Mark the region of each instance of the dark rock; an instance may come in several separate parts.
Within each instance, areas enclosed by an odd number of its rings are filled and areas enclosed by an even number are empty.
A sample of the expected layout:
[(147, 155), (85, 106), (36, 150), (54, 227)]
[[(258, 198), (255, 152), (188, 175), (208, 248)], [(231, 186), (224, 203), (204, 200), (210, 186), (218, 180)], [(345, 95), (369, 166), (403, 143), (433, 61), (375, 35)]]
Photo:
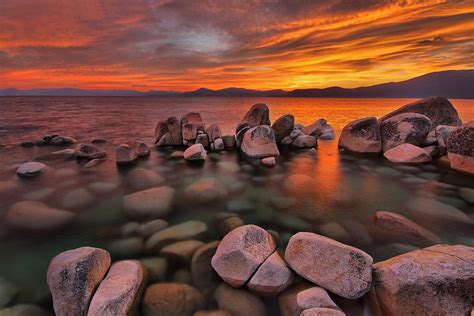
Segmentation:
[(206, 131), (207, 134), (210, 142), (214, 142), (214, 140), (218, 138), (222, 138), (222, 134), (220, 129), (218, 125), (216, 124), (212, 124), (210, 125), (209, 125)]
[(106, 139), (99, 138), (95, 138), (91, 140), (91, 143), (94, 144), (104, 144), (108, 142)]
[(208, 243), (197, 249), (192, 258), (191, 263), (191, 271), (192, 281), (193, 285), (203, 292), (206, 296), (213, 292), (216, 287), (221, 283), (220, 279), (217, 273), (213, 269), (211, 265), (211, 260), (215, 253), (219, 244), (219, 241), (213, 241)]
[(94, 159), (103, 158), (107, 156), (107, 153), (102, 149), (91, 145), (83, 144), (79, 144), (75, 149), (75, 154), (77, 159), (90, 159), (88, 160)]
[(127, 146), (128, 145), (133, 148), (138, 157), (145, 157), (149, 155), (150, 154), (150, 150), (149, 146), (145, 143), (140, 141), (130, 141), (132, 142), (127, 142)]
[(35, 143), (31, 141), (23, 141), (25, 142), (21, 142), (20, 145), (22, 147), (26, 148), (30, 148), (35, 146)]
[(273, 123), (272, 128), (275, 134), (275, 138), (277, 143), (280, 143), (283, 138), (289, 135), (294, 128), (294, 116), (292, 115), (284, 115), (280, 117)]
[(292, 146), (298, 148), (302, 149), (307, 148), (312, 148), (316, 146), (317, 142), (315, 137), (314, 136), (306, 135), (302, 134), (295, 138), (293, 142), (292, 141)]
[(126, 144), (122, 144), (117, 147), (115, 152), (116, 156), (116, 161), (117, 165), (121, 166), (124, 165), (129, 165), (135, 163), (138, 157), (134, 149), (130, 146)]
[(234, 135), (224, 135), (222, 137), (224, 144), (225, 149), (232, 149), (236, 147), (236, 140)]
[(267, 105), (262, 103), (258, 103), (258, 104), (253, 105), (250, 109), (245, 115), (243, 119), (241, 120), (241, 124), (244, 123), (248, 123), (251, 128), (254, 127), (261, 125), (268, 125), (268, 127), (271, 123), (269, 117), (269, 109)]

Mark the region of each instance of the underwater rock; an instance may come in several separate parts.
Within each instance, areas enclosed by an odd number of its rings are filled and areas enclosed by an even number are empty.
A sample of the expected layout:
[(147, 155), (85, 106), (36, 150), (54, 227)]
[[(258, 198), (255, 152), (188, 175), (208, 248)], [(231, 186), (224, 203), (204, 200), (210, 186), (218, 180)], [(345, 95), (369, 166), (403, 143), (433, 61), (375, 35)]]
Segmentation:
[(161, 175), (154, 171), (142, 168), (136, 168), (130, 172), (127, 176), (126, 181), (128, 186), (136, 190), (141, 190), (149, 188), (158, 186), (164, 184), (166, 180)]
[(136, 233), (145, 238), (149, 237), (155, 233), (160, 231), (168, 227), (169, 225), (167, 221), (160, 219), (154, 219), (156, 220), (151, 220), (143, 223), (137, 228)]
[(422, 148), (413, 145), (408, 143), (404, 143), (388, 150), (384, 153), (384, 157), (392, 162), (397, 163), (401, 163), (414, 164), (425, 163), (431, 161), (432, 159), (429, 153)]
[(14, 204), (7, 210), (5, 218), (7, 224), (14, 227), (27, 230), (36, 231), (48, 231), (63, 227), (71, 223), (75, 218), (75, 214), (69, 211), (52, 208), (41, 202), (31, 201), (22, 201)]
[(189, 264), (193, 255), (196, 251), (198, 249), (204, 245), (204, 242), (196, 240), (187, 240), (183, 241), (180, 241), (172, 243), (162, 248), (159, 253), (161, 255), (183, 263)]
[(183, 240), (198, 239), (207, 232), (208, 228), (206, 224), (200, 221), (188, 221), (175, 225), (171, 226), (160, 231), (152, 235), (146, 242), (145, 247), (148, 252), (152, 252), (161, 249), (165, 245), (174, 242)]
[(175, 190), (167, 185), (153, 188), (140, 191), (123, 196), (123, 206), (126, 214), (134, 218), (158, 218), (167, 215), (171, 209), (171, 205), (175, 194)]
[(121, 166), (128, 165), (135, 163), (138, 157), (136, 152), (135, 151), (132, 147), (126, 144), (122, 144), (117, 147), (115, 152), (116, 156), (116, 161), (117, 165)]
[(215, 253), (220, 242), (221, 241), (213, 241), (203, 245), (198, 249), (197, 249), (193, 256), (191, 260), (191, 271), (192, 281), (193, 285), (205, 294), (206, 296), (213, 292), (216, 287), (221, 283), (221, 281), (218, 275), (214, 270), (211, 265), (211, 260)]
[(241, 289), (235, 289), (231, 287), (224, 283), (223, 283), (215, 290), (214, 297), (220, 309), (225, 310), (230, 312), (232, 316), (266, 316), (267, 314), (266, 307), (263, 301), (257, 296), (253, 294), (247, 290)]
[(89, 159), (89, 160), (101, 158), (106, 158), (107, 154), (104, 150), (95, 146), (84, 144), (79, 144), (75, 149), (75, 155), (77, 159)]

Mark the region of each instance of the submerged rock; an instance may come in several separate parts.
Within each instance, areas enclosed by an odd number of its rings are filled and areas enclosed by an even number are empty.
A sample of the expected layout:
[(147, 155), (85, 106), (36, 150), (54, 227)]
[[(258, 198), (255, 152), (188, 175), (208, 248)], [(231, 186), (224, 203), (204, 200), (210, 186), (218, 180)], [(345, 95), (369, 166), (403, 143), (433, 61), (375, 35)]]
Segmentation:
[(372, 283), (372, 267), (373, 259), (363, 251), (317, 234), (301, 232), (292, 236), (286, 249), (285, 256), (285, 260), (293, 270), (301, 276), (334, 293), (343, 297), (351, 299), (359, 298), (369, 291)]
[(16, 172), (18, 176), (30, 178), (31, 177), (35, 177), (41, 174), (45, 171), (47, 167), (45, 164), (37, 162), (26, 162), (28, 163), (24, 163), (19, 166)]
[(37, 305), (29, 304), (18, 304), (13, 306), (12, 306), (2, 309), (0, 309), (0, 315), (3, 316), (50, 316), (50, 312), (41, 307)]
[(121, 166), (122, 165), (128, 165), (132, 164), (136, 161), (138, 157), (134, 149), (130, 146), (126, 144), (122, 144), (117, 147), (115, 152), (116, 156), (116, 161), (117, 165)]
[(214, 297), (220, 309), (224, 310), (229, 311), (232, 316), (266, 316), (267, 314), (266, 307), (263, 301), (257, 296), (246, 290), (242, 289), (235, 289), (223, 283), (215, 290)]
[(198, 143), (191, 146), (184, 151), (183, 156), (185, 160), (190, 161), (202, 161), (206, 160), (207, 155), (206, 151), (201, 143)]
[(146, 289), (142, 303), (142, 312), (144, 316), (192, 316), (195, 311), (202, 309), (205, 305), (205, 300), (201, 293), (195, 288), (187, 284), (173, 283), (157, 283), (149, 286)]
[(127, 237), (129, 238), (118, 239), (113, 241), (109, 244), (107, 248), (110, 252), (114, 258), (126, 258), (135, 257), (141, 255), (143, 251), (143, 239), (140, 237)]
[(473, 219), (459, 209), (431, 198), (419, 197), (407, 201), (407, 209), (409, 210), (412, 217), (419, 222), (426, 223), (430, 227), (443, 226), (450, 222), (454, 223), (458, 225), (470, 226), (474, 225)]
[(54, 162), (72, 159), (75, 158), (75, 149), (71, 148), (70, 148), (68, 149), (67, 149), (56, 151), (43, 155), (39, 156), (34, 159), (35, 161), (50, 162)]
[(156, 219), (154, 220), (148, 221), (143, 223), (137, 228), (136, 232), (141, 236), (145, 238), (147, 238), (156, 233), (168, 227), (169, 225), (167, 221), (160, 219)]
[(130, 216), (136, 218), (158, 218), (167, 215), (171, 209), (171, 205), (174, 197), (175, 191), (173, 188), (166, 186), (161, 186), (129, 194), (123, 197), (123, 205), (125, 213)]
[(139, 260), (146, 270), (148, 272), (146, 273), (148, 281), (152, 283), (157, 282), (162, 282), (166, 280), (167, 276), (168, 267), (168, 263), (166, 258), (156, 257), (149, 257), (140, 259)]
[(184, 241), (179, 241), (168, 245), (164, 247), (160, 250), (160, 255), (171, 258), (184, 263), (189, 264), (193, 255), (196, 251), (205, 244), (201, 241), (195, 240), (186, 240)]
[(68, 192), (63, 195), (61, 205), (66, 208), (76, 208), (85, 206), (93, 202), (94, 198), (92, 194), (85, 188), (78, 188)]
[(447, 145), (448, 157), (450, 162), (451, 168), (458, 170), (458, 171), (470, 174), (474, 174), (474, 121), (470, 121), (470, 122), (460, 127), (454, 131), (450, 133), (449, 137), (447, 141)]
[(313, 308), (328, 308), (334, 310), (339, 310), (339, 307), (335, 304), (326, 291), (322, 288), (317, 286), (306, 284), (300, 284), (288, 289), (279, 296), (279, 305), (282, 316), (292, 316), (301, 315), (302, 312)]
[(268, 126), (264, 125), (260, 125), (252, 128), (245, 132), (242, 142), (241, 146), (241, 150), (248, 156), (254, 158), (262, 158), (274, 156), (278, 156), (280, 154), (276, 145), (275, 136), (272, 129)]
[(158, 186), (162, 184), (167, 180), (158, 173), (151, 170), (141, 168), (137, 168), (128, 173), (126, 181), (128, 186), (134, 189), (144, 189), (153, 187)]
[(185, 192), (186, 196), (192, 201), (202, 203), (210, 203), (214, 201), (218, 200), (226, 196), (228, 192), (225, 187), (221, 182), (214, 178), (202, 178), (186, 187)]
[[(14, 284), (7, 280), (2, 277), (0, 279), (0, 308), (2, 308), (10, 304), (18, 294), (19, 290)], [(0, 315), (2, 315), (1, 312), (0, 310)]]
[(104, 150), (95, 146), (90, 145), (86, 144), (79, 144), (75, 149), (75, 154), (77, 159), (89, 159), (89, 160), (101, 158), (106, 158), (107, 154)]
[(22, 229), (36, 231), (48, 231), (63, 227), (71, 223), (75, 219), (75, 214), (69, 211), (52, 208), (41, 202), (31, 201), (22, 201), (14, 204), (7, 210), (5, 218), (7, 224)]
[(377, 301), (384, 314), (391, 315), (467, 315), (474, 305), (473, 278), (474, 269), (473, 265), (474, 259), (474, 248), (460, 245), (437, 245), (407, 253), (376, 264), (374, 266), (374, 287)]
[(345, 126), (340, 136), (338, 146), (347, 150), (360, 153), (378, 153), (381, 151), (382, 147), (379, 122), (375, 117), (368, 117), (351, 122)]
[(280, 256), (276, 250), (275, 252), (266, 259), (260, 266), (251, 278), (247, 284), (247, 287), (251, 290), (263, 296), (273, 296), (279, 293), (288, 287), (293, 282), (293, 273), (286, 265), (284, 261)]
[(404, 143), (388, 150), (384, 153), (384, 157), (391, 161), (395, 163), (405, 163), (414, 164), (425, 163), (433, 160), (428, 152), (421, 148), (408, 143)]
[(271, 127), (273, 129), (275, 136), (276, 142), (279, 143), (281, 142), (283, 138), (290, 135), (291, 132), (294, 128), (294, 124), (295, 124), (293, 115), (283, 115), (276, 120)]
[(92, 299), (87, 315), (90, 316), (115, 315), (130, 315), (135, 314), (140, 297), (140, 292), (145, 280), (143, 265), (138, 261), (132, 260), (125, 260), (114, 263), (110, 268), (105, 278), (100, 284)]
[(53, 300), (53, 304), (56, 315), (86, 315), (90, 301), (95, 290), (104, 277), (110, 265), (111, 261), (109, 253), (103, 249), (88, 247), (82, 247), (76, 249), (65, 251), (53, 258), (49, 265), (47, 272), (47, 282), (51, 292)]
[(271, 235), (263, 229), (254, 225), (247, 225), (236, 228), (226, 235), (222, 240), (215, 254), (212, 259), (212, 266), (223, 280), (234, 287), (239, 287), (248, 281), (261, 264), (275, 251), (276, 245)]
[(192, 282), (199, 290), (203, 291), (206, 295), (211, 293), (220, 283), (220, 279), (218, 275), (213, 269), (211, 265), (211, 260), (215, 253), (219, 244), (219, 241), (212, 241), (200, 247), (193, 255), (191, 262), (191, 270)]
[(156, 233), (151, 236), (147, 241), (145, 245), (146, 250), (150, 252), (158, 250), (168, 243), (184, 240), (198, 239), (207, 232), (207, 226), (204, 222), (198, 221), (188, 221), (175, 225), (171, 226)]
[(420, 114), (412, 113), (403, 113), (380, 121), (380, 130), (382, 142), (382, 151), (384, 152), (401, 144), (408, 143), (416, 146), (420, 146), (426, 138), (432, 127), (432, 123), (428, 117)]

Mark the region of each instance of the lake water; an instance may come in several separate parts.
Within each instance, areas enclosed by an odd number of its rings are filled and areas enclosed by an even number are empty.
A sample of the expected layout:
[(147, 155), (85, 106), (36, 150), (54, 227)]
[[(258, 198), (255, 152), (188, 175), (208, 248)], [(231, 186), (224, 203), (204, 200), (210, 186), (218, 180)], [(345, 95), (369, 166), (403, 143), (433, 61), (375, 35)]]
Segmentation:
[[(252, 104), (263, 102), (269, 106), (272, 121), (284, 114), (292, 113), (298, 123), (309, 124), (323, 116), (334, 127), (337, 137), (347, 122), (367, 116), (379, 117), (396, 108), (415, 100), (409, 99), (214, 98), (101, 97), (0, 97), (0, 217), (15, 202), (30, 199), (40, 200), (53, 207), (70, 210), (78, 214), (75, 224), (64, 230), (43, 234), (12, 230), (2, 221), (0, 225), (0, 277), (14, 283), (21, 291), (15, 302), (34, 302), (49, 306), (49, 297), (45, 279), (45, 272), (50, 259), (59, 252), (84, 245), (90, 245), (108, 248), (112, 241), (120, 238), (120, 227), (131, 220), (123, 215), (121, 201), (123, 195), (135, 191), (128, 183), (128, 175), (135, 168), (117, 169), (114, 159), (114, 148), (125, 141), (138, 140), (153, 143), (154, 128), (158, 120), (197, 111), (207, 124), (218, 123), (224, 135), (233, 133), (237, 124)], [(445, 243), (458, 243), (474, 246), (474, 232), (471, 227), (445, 217), (423, 217), (414, 206), (420, 201), (429, 201), (423, 206), (431, 211), (439, 206), (437, 201), (453, 207), (474, 219), (474, 206), (459, 196), (459, 187), (474, 187), (473, 177), (457, 173), (434, 163), (416, 167), (394, 165), (379, 157), (357, 157), (337, 151), (337, 140), (319, 141), (317, 157), (305, 151), (286, 153), (280, 157), (275, 168), (267, 169), (233, 151), (211, 155), (203, 166), (192, 166), (183, 161), (170, 159), (171, 150), (158, 150), (153, 147), (150, 157), (140, 160), (135, 167), (157, 171), (177, 192), (171, 213), (166, 219), (172, 224), (195, 218), (209, 225), (208, 241), (220, 237), (215, 228), (216, 214), (230, 211), (237, 212), (246, 223), (254, 223), (279, 234), (282, 247), (291, 235), (299, 231), (313, 231), (362, 249), (379, 261), (417, 248), (394, 240), (380, 240), (371, 233), (371, 215), (378, 210), (396, 212), (415, 220), (438, 235)], [(18, 165), (40, 155), (61, 149), (49, 146), (44, 147), (20, 148), (19, 142), (41, 139), (45, 134), (59, 134), (76, 138), (80, 142), (89, 142), (94, 138), (106, 138), (109, 142), (100, 146), (109, 153), (109, 159), (95, 168), (86, 169), (74, 160), (54, 163), (44, 174), (34, 179), (19, 179), (15, 172)], [(226, 195), (210, 203), (203, 203), (185, 193), (186, 186), (204, 177), (218, 179)], [(451, 100), (464, 121), (474, 120), (474, 100)], [(350, 314), (362, 314), (360, 303), (342, 302), (343, 309)], [(109, 189), (99, 192), (94, 189), (97, 182), (110, 184)], [(172, 268), (167, 279), (174, 280)], [(140, 259), (145, 254), (136, 254)]]

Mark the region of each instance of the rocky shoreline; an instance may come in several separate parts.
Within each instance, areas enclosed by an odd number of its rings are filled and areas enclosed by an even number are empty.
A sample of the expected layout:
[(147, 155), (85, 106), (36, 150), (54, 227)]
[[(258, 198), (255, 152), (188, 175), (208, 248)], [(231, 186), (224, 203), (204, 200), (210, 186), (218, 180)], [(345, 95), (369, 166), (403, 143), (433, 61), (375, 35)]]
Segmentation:
[[(119, 239), (106, 249), (83, 247), (61, 253), (52, 259), (47, 272), (47, 281), (53, 300), (54, 311), (58, 315), (273, 315), (266, 302), (277, 302), (280, 315), (345, 315), (337, 303), (342, 299), (364, 303), (373, 315), (468, 315), (474, 305), (474, 248), (461, 245), (445, 245), (435, 233), (402, 215), (386, 211), (378, 211), (372, 216), (373, 233), (381, 239), (405, 241), (422, 248), (376, 263), (366, 252), (322, 235), (303, 230), (290, 236), (284, 242), (277, 232), (247, 223), (237, 214), (230, 212), (220, 214), (214, 228), (195, 220), (172, 224), (165, 221), (176, 195), (175, 189), (164, 184), (159, 175), (144, 169), (135, 169), (134, 192), (122, 196), (123, 213), (134, 221), (122, 226), (123, 239)], [(381, 155), (396, 164), (425, 164), (436, 159), (455, 170), (474, 175), (474, 122), (463, 124), (451, 103), (445, 98), (428, 98), (402, 107), (380, 118), (364, 118), (347, 124), (339, 138), (339, 147), (343, 151), (366, 156)], [(173, 148), (169, 159), (183, 160), (198, 167), (212, 157), (215, 152), (239, 150), (245, 157), (271, 168), (282, 162), (279, 156), (282, 151), (304, 151), (317, 156), (318, 141), (335, 139), (334, 131), (324, 118), (306, 126), (298, 125), (291, 114), (284, 115), (271, 124), (268, 106), (256, 103), (239, 122), (234, 135), (223, 135), (218, 125), (204, 123), (199, 113), (189, 113), (180, 118), (170, 117), (157, 123), (154, 136), (156, 148)], [(76, 214), (68, 210), (57, 209), (36, 201), (20, 201), (11, 206), (6, 213), (7, 224), (24, 230), (48, 232), (68, 225), (75, 220)], [(80, 143), (73, 149), (63, 149), (37, 158), (19, 166), (16, 172), (22, 178), (35, 178), (48, 171), (50, 161), (76, 159), (86, 168), (99, 168), (109, 155), (100, 146), (106, 139), (94, 139), (90, 144)], [(130, 141), (115, 148), (115, 162), (119, 168), (128, 168), (150, 155), (150, 145), (139, 141)], [(185, 194), (197, 201), (208, 203), (226, 194), (216, 181), (203, 178), (186, 187)], [(47, 311), (36, 305), (17, 305), (0, 311), (0, 315), (48, 315)], [(38, 142), (23, 142), (20, 146), (65, 146), (77, 142), (72, 137), (51, 135)], [(449, 214), (468, 227), (474, 227), (472, 218), (456, 209)], [(172, 265), (184, 267), (175, 271), (171, 282), (165, 275)], [(211, 230), (217, 230), (222, 239), (214, 240), (209, 238)], [(465, 193), (471, 199), (473, 194), (472, 190)]]

